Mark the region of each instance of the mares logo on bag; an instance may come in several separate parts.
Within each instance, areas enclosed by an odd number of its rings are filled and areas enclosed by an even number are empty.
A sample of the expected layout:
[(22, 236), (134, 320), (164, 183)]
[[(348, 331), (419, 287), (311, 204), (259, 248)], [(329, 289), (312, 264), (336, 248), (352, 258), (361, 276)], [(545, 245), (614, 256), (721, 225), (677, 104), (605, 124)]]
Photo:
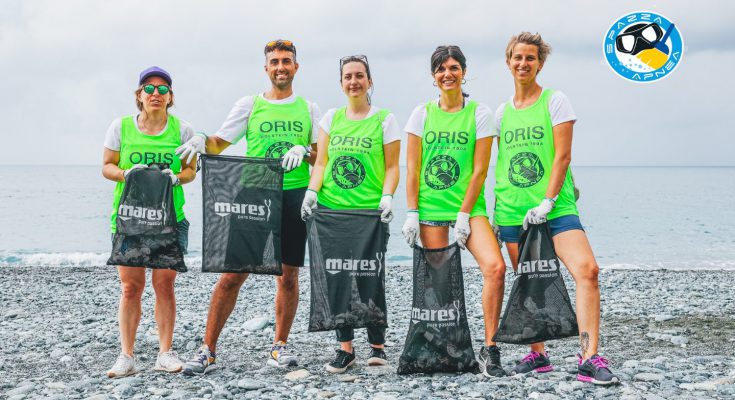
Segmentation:
[(142, 207), (138, 207), (127, 205), (120, 205), (118, 209), (118, 217), (123, 220), (128, 220), (132, 218), (142, 219), (146, 221), (141, 221), (142, 224), (153, 225), (161, 224), (163, 219), (164, 214), (162, 209), (154, 209)]
[(460, 167), (456, 160), (452, 157), (447, 155), (436, 155), (427, 163), (424, 175), (425, 181), (430, 188), (437, 190), (444, 190), (450, 188), (458, 181), (460, 174)]
[(379, 275), (383, 269), (383, 265), (382, 261), (384, 257), (383, 253), (377, 251), (375, 259), (326, 259), (326, 271), (331, 274), (336, 274), (343, 271), (349, 271), (353, 275), (365, 276), (372, 275)]
[(459, 300), (456, 300), (445, 308), (434, 309), (420, 308), (416, 307), (412, 308), (412, 312), (411, 316), (412, 322), (426, 322), (432, 324), (439, 324), (442, 326), (450, 326), (459, 325), (461, 316)]
[(522, 188), (526, 188), (534, 185), (540, 181), (543, 177), (545, 172), (542, 164), (539, 158), (536, 154), (528, 152), (520, 152), (511, 158), (508, 173), (509, 181), (515, 186)]
[(366, 177), (366, 171), (364, 165), (356, 158), (344, 155), (336, 158), (332, 166), (332, 178), (338, 186), (344, 189), (352, 189), (360, 185)]
[(614, 22), (607, 32), (603, 42), (604, 57), (614, 72), (625, 79), (635, 82), (652, 82), (667, 77), (679, 64), (683, 56), (683, 41), (682, 36), (675, 24), (662, 15), (647, 11), (628, 13)]
[(271, 200), (267, 199), (263, 201), (264, 205), (254, 204), (228, 203), (222, 202), (214, 202), (214, 211), (218, 216), (225, 217), (235, 213), (237, 219), (245, 219), (255, 221), (268, 222), (271, 214), (270, 208)]
[(528, 274), (530, 278), (539, 277), (548, 277), (540, 274), (555, 272), (559, 270), (558, 260), (554, 259), (547, 260), (536, 260), (526, 261), (518, 265), (518, 274)]

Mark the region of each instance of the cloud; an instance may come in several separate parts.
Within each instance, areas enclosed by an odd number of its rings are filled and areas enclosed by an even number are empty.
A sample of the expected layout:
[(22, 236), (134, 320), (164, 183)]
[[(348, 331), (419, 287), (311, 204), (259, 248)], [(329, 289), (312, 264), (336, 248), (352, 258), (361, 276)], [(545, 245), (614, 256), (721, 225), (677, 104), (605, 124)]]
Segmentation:
[(25, 149), (3, 145), (0, 164), (98, 164), (104, 131), (115, 117), (136, 112), (132, 95), (140, 69), (157, 64), (173, 72), (177, 106), (173, 112), (205, 131), (214, 133), (236, 99), (268, 89), (268, 81), (263, 72), (263, 43), (278, 37), (296, 41), (301, 66), (295, 84), (298, 93), (321, 104), (322, 111), (345, 104), (338, 83), (338, 58), (350, 54), (368, 54), (375, 83), (375, 103), (393, 110), (403, 124), (414, 106), (437, 96), (428, 71), (430, 54), (438, 44), (459, 44), (467, 55), (469, 68), (467, 91), (493, 109), (512, 94), (513, 85), (502, 56), (509, 36), (522, 30), (539, 31), (555, 49), (539, 81), (567, 93), (580, 118), (575, 130), (574, 162), (586, 165), (733, 164), (727, 151), (735, 142), (726, 132), (724, 116), (734, 114), (728, 94), (712, 85), (730, 84), (723, 68), (735, 61), (735, 51), (728, 29), (735, 7), (724, 1), (700, 3), (681, 1), (662, 3), (650, 8), (674, 20), (681, 29), (687, 48), (683, 62), (669, 79), (649, 85), (635, 85), (616, 76), (602, 61), (602, 38), (614, 19), (633, 10), (634, 5), (617, 2), (526, 2), (523, 6), (475, 1), (330, 1), (310, 2), (282, 1), (114, 1), (5, 1), (0, 16), (0, 68), (5, 76), (0, 81), (0, 117), (4, 122), (3, 143), (23, 138)]

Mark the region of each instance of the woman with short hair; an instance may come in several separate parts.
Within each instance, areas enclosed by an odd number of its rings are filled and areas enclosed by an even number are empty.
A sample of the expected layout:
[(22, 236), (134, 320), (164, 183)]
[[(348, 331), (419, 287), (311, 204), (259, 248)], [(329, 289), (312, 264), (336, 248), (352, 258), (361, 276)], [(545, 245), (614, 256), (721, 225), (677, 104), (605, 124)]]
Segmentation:
[[(578, 356), (578, 380), (603, 385), (617, 383), (618, 379), (609, 369), (607, 360), (597, 354), (600, 318), (600, 292), (598, 284), (598, 266), (580, 221), (575, 199), (574, 186), (570, 168), (573, 127), (577, 117), (563, 92), (541, 87), (536, 80), (551, 49), (538, 34), (523, 32), (511, 38), (506, 50), (506, 62), (514, 80), (515, 94), (496, 111), (496, 125), (499, 131), (495, 194), (496, 200), (494, 219), (500, 230), (500, 239), (505, 241), (513, 267), (517, 268), (519, 254), (518, 245), (522, 228), (530, 224), (548, 223), (556, 252), (576, 282), (576, 307), (580, 336), (581, 352)], [(542, 343), (531, 344), (531, 352), (516, 365), (512, 372), (518, 374), (533, 372), (550, 372), (553, 368)]]

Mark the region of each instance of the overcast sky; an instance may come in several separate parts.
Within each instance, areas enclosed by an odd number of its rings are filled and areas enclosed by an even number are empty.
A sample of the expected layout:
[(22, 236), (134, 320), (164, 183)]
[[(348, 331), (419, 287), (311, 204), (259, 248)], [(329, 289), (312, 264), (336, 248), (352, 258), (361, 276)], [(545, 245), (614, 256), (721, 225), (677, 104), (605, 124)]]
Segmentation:
[[(731, 94), (735, 47), (731, 25), (735, 18), (734, 6), (728, 1), (661, 1), (657, 2), (583, 1), (506, 2), (504, 7), (485, 1), (331, 1), (79, 1), (3, 0), (0, 9), (0, 118), (2, 122), (0, 164), (100, 164), (105, 131), (114, 118), (136, 112), (133, 94), (140, 70), (156, 64), (172, 73), (177, 105), (171, 111), (205, 133), (215, 132), (235, 101), (245, 95), (261, 92), (269, 88), (262, 51), (265, 42), (281, 37), (296, 42), (300, 67), (295, 82), (295, 92), (319, 104), (323, 111), (346, 104), (338, 83), (338, 59), (344, 55), (367, 54), (375, 83), (373, 104), (393, 110), (402, 126), (414, 106), (437, 96), (429, 71), (429, 57), (438, 44), (458, 44), (468, 58), (468, 82), (464, 89), (493, 110), (512, 95), (513, 84), (502, 53), (510, 36), (524, 30), (541, 33), (554, 49), (538, 81), (544, 86), (561, 90), (568, 96), (579, 118), (574, 132), (573, 165), (734, 165), (735, 130), (725, 115), (735, 115), (735, 103)], [(635, 84), (616, 76), (604, 61), (602, 47), (604, 35), (614, 20), (625, 14), (646, 9), (663, 14), (676, 24), (684, 38), (685, 58), (670, 77), (651, 84)]]

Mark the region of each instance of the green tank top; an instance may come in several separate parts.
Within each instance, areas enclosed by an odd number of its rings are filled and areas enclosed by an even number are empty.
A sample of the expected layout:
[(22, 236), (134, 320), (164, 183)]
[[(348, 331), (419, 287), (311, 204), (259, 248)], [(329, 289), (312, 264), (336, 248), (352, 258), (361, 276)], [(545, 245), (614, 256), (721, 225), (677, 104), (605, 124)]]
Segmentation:
[[(545, 89), (537, 101), (528, 108), (517, 110), (507, 103), (503, 111), (498, 144), (498, 159), (496, 169), (495, 195), (496, 199), (494, 218), (496, 224), (502, 226), (512, 226), (521, 225), (528, 210), (539, 205), (545, 196), (549, 183), (555, 152), (551, 118), (549, 110), (549, 103), (553, 90)], [(554, 207), (546, 218), (551, 219), (567, 215), (578, 215), (570, 169), (568, 168), (564, 182)]]
[(382, 125), (389, 111), (384, 109), (367, 118), (357, 121), (348, 119), (346, 115), (346, 108), (341, 108), (336, 111), (330, 127), (328, 151), (328, 159), (325, 169), (322, 188), (319, 193), (319, 202), (330, 209), (368, 209), (377, 208), (381, 199), (385, 174), (385, 162), (383, 144), (383, 132)]
[[(168, 163), (173, 173), (179, 173), (181, 169), (181, 162), (175, 151), (181, 144), (180, 124), (178, 118), (169, 114), (166, 130), (158, 135), (148, 135), (141, 132), (137, 127), (134, 120), (135, 116), (122, 117), (121, 126), (120, 159), (118, 165), (123, 170), (130, 169), (134, 164)], [(177, 222), (185, 218), (183, 207), (185, 201), (182, 185), (173, 186), (173, 198)], [(125, 186), (125, 182), (118, 182), (114, 190), (113, 205), (111, 217), (111, 232), (116, 233), (116, 220), (119, 203)]]
[[(423, 221), (450, 221), (455, 220), (464, 199), (466, 191), (469, 186), (473, 172), (476, 137), (476, 114), (477, 102), (469, 101), (461, 111), (450, 113), (444, 111), (434, 102), (427, 102), (426, 107), (426, 117), (422, 138), (422, 160), (419, 181), (419, 219)], [(484, 183), (475, 204), (469, 216), (487, 216)]]
[[(254, 98), (253, 108), (249, 119), (246, 133), (247, 147), (246, 156), (251, 157), (280, 158), (294, 145), (310, 146), (312, 126), (308, 103), (302, 97), (297, 97), (294, 102), (286, 104), (273, 104), (259, 95)], [(303, 162), (300, 166), (284, 174), (283, 186), (284, 190), (307, 187), (310, 176), (308, 163)]]

